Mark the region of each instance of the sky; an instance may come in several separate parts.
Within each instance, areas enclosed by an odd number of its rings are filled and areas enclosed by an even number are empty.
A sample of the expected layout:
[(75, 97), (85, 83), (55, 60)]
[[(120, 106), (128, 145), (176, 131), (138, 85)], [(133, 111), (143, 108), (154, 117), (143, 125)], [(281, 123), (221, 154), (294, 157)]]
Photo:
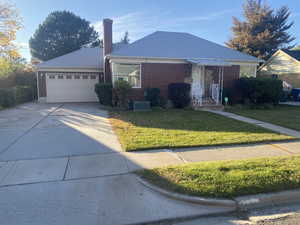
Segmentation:
[[(128, 31), (130, 40), (132, 42), (149, 34), (158, 30), (163, 31), (187, 32), (220, 44), (224, 44), (231, 36), (232, 17), (234, 16), (243, 19), (242, 10), (242, 6), (245, 0), (87, 0), (12, 0), (18, 9), (23, 21), (23, 28), (18, 32), (16, 41), (20, 48), (21, 55), (29, 61), (31, 57), (28, 45), (28, 41), (38, 27), (39, 24), (43, 22), (49, 13), (58, 10), (68, 10), (89, 21), (96, 29), (102, 38), (102, 22), (103, 18), (109, 18), (113, 19), (113, 37), (114, 41), (119, 41), (126, 31)], [(290, 29), (290, 33), (296, 37), (294, 44), (300, 44), (300, 0), (269, 0), (268, 2), (272, 8), (276, 9), (284, 5), (288, 6), (292, 14), (290, 20), (295, 22), (294, 26)]]

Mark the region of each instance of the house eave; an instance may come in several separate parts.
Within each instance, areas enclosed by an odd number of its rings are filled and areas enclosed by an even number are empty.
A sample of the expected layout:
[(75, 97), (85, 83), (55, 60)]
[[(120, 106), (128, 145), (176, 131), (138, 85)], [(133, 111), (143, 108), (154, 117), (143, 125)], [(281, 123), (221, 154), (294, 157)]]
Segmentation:
[(86, 67), (36, 67), (36, 71), (40, 72), (41, 71), (54, 71), (71, 72), (103, 72), (103, 68)]
[(184, 61), (191, 60), (219, 60), (221, 59), (227, 62), (242, 62), (260, 64), (258, 63), (264, 62), (264, 61), (260, 59), (254, 60), (236, 59), (232, 59), (226, 58), (227, 59), (221, 58), (177, 58), (159, 57), (152, 57), (134, 56), (127, 56), (109, 55), (104, 56), (109, 59), (132, 59), (151, 60), (180, 60)]

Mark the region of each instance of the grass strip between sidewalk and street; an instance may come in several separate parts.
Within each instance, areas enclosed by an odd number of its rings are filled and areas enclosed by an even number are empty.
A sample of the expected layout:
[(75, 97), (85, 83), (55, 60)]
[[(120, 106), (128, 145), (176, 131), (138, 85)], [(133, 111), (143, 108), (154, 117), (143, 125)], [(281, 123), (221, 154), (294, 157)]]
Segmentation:
[(155, 110), (144, 112), (122, 111), (112, 111), (110, 120), (114, 130), (116, 133), (124, 150), (128, 151), (150, 149), (174, 148), (185, 147), (208, 146), (242, 144), (257, 143), (275, 141), (290, 140), (296, 138), (274, 132), (270, 130), (262, 128), (258, 126), (239, 121), (209, 112), (201, 111), (169, 109), (170, 110)]
[(178, 193), (196, 196), (230, 198), (246, 195), (273, 192), (286, 190), (300, 188), (300, 156), (292, 157), (281, 157), (258, 159), (234, 161), (205, 162), (197, 163), (193, 163), (182, 165), (151, 169), (147, 169), (135, 172), (141, 177), (151, 183), (161, 188)]

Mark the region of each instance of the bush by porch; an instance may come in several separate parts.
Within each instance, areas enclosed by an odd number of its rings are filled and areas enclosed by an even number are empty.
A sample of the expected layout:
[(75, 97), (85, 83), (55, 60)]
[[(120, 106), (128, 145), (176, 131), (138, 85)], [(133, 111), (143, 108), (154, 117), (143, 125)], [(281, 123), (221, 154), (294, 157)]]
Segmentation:
[(117, 111), (112, 111), (110, 120), (125, 151), (148, 149), (171, 148), (203, 146), (224, 145), (253, 143), (294, 139), (293, 137), (275, 133), (269, 130), (261, 128), (257, 126), (231, 119), (218, 115), (203, 111), (183, 110), (172, 109), (168, 110), (155, 110), (147, 112)]

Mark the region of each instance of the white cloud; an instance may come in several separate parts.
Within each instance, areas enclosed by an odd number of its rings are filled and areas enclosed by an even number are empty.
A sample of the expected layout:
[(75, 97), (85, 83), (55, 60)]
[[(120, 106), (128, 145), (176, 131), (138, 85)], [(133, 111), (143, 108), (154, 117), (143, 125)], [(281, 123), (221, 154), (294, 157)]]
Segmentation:
[(207, 21), (211, 21), (219, 19), (229, 14), (233, 14), (239, 12), (236, 10), (223, 10), (225, 11), (214, 12), (206, 15), (198, 16), (194, 16), (178, 18), (177, 21), (180, 22), (196, 22)]
[[(120, 41), (126, 31), (128, 31), (130, 40), (134, 41), (150, 33), (158, 30), (175, 31), (184, 31), (188, 32), (186, 27), (192, 23), (204, 21), (211, 21), (219, 19), (229, 14), (232, 14), (238, 12), (235, 10), (223, 10), (225, 11), (214, 12), (206, 15), (196, 16), (180, 17), (176, 18), (168, 12), (157, 12), (153, 13), (139, 12), (134, 12), (130, 13), (120, 16), (111, 18), (113, 21), (113, 36), (114, 42)], [(97, 21), (92, 24), (99, 33), (102, 39), (103, 34), (102, 27), (102, 21)]]

